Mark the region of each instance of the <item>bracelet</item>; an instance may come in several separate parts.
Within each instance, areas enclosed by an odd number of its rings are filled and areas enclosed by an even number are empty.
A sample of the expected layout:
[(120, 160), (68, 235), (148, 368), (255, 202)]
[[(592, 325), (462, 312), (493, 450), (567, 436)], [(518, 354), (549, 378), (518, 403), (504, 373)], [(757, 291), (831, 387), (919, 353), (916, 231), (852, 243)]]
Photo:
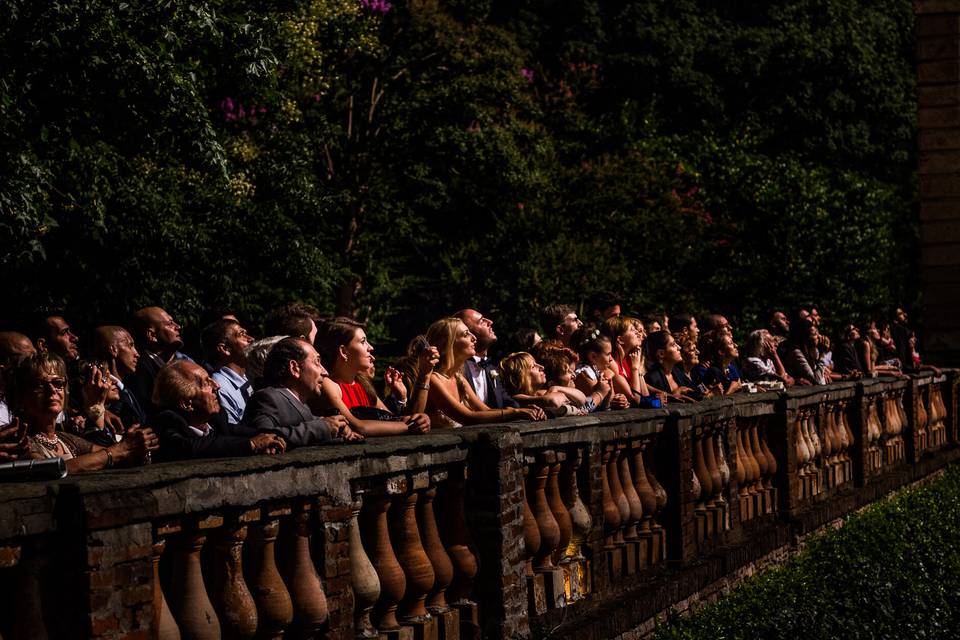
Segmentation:
[(105, 449), (106, 455), (106, 467), (104, 468), (112, 468), (113, 466), (113, 457), (111, 452), (109, 449)]
[(105, 407), (103, 403), (94, 404), (87, 408), (87, 417), (93, 420), (99, 420), (105, 413)]
[(431, 388), (429, 383), (424, 383), (416, 386), (416, 388), (422, 390), (427, 391)]

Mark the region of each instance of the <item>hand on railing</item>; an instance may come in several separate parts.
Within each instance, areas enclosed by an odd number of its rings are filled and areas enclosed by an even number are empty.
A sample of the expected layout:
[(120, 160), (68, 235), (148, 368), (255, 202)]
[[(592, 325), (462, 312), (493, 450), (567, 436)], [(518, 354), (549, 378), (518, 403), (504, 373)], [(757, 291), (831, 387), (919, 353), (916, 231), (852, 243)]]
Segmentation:
[(122, 439), (118, 444), (109, 448), (116, 464), (126, 460), (136, 460), (138, 465), (141, 461), (146, 462), (150, 459), (150, 453), (159, 449), (159, 439), (152, 429), (138, 425), (134, 425), (127, 430)]
[(408, 427), (408, 433), (413, 434), (424, 434), (429, 432), (431, 426), (429, 417), (426, 414), (420, 413), (404, 416), (403, 415), (402, 420)]
[(269, 455), (274, 455), (283, 453), (286, 449), (286, 443), (283, 438), (273, 433), (261, 433), (250, 439), (251, 450), (254, 454), (261, 453)]

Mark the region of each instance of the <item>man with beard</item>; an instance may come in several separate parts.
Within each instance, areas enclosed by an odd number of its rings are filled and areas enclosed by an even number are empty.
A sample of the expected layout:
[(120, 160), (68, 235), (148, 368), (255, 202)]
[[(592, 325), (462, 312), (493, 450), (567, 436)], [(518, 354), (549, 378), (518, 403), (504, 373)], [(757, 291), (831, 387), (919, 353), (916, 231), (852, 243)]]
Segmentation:
[(476, 354), (468, 359), (463, 370), (464, 376), (479, 398), (490, 408), (499, 409), (519, 406), (505, 390), (500, 380), (499, 370), (496, 365), (488, 356), (488, 350), (497, 340), (492, 319), (484, 317), (479, 311), (472, 309), (464, 309), (453, 315), (463, 322), (476, 338)]
[(31, 337), (38, 353), (52, 353), (61, 357), (68, 366), (77, 361), (79, 357), (78, 338), (62, 315), (48, 314), (37, 318), (31, 329)]
[(132, 332), (139, 348), (140, 355), (135, 372), (131, 379), (131, 389), (141, 406), (149, 413), (154, 409), (152, 400), (154, 380), (162, 367), (177, 360), (193, 361), (190, 357), (178, 351), (183, 347), (179, 324), (161, 307), (151, 306), (140, 309), (133, 315)]

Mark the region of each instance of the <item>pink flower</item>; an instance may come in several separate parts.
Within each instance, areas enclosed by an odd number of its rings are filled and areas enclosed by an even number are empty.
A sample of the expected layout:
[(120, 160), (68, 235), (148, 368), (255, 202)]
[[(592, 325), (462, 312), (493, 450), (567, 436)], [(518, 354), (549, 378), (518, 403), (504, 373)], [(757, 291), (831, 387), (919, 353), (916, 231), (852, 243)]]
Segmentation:
[(521, 76), (529, 83), (533, 83), (535, 75), (535, 72), (531, 69), (525, 67), (520, 70)]

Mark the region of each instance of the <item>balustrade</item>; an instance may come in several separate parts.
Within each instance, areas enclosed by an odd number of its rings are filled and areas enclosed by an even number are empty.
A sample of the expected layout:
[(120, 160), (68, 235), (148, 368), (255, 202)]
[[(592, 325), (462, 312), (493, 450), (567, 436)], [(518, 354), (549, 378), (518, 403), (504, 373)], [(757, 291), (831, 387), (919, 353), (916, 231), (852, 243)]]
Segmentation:
[[(816, 527), (877, 496), (858, 488), (876, 482), (892, 488), (959, 458), (955, 442), (956, 380), (952, 372), (944, 376), (921, 375), (909, 380), (875, 380), (712, 400), (701, 404), (560, 419), (540, 424), (479, 427), (453, 433), (391, 439), (358, 447), (304, 449), (279, 457), (144, 468), (136, 476), (105, 473), (63, 480), (70, 490), (46, 491), (42, 485), (0, 485), (0, 501), (12, 505), (33, 487), (34, 504), (0, 520), (0, 566), (9, 596), (0, 632), (7, 638), (57, 637), (63, 628), (89, 620), (98, 639), (134, 635), (165, 638), (355, 637), (473, 639), (484, 625), (490, 638), (526, 634), (521, 625), (533, 625), (543, 634), (609, 597), (619, 597), (647, 584), (685, 588), (678, 578), (698, 556), (721, 557), (734, 568), (784, 539), (785, 527)], [(52, 515), (44, 531), (28, 523), (47, 508), (50, 514), (82, 510), (83, 518), (60, 520), (70, 539), (83, 541), (88, 564), (75, 569), (96, 593), (54, 613), (45, 604), (43, 575), (74, 556), (51, 562), (51, 552), (39, 544), (53, 529)], [(669, 556), (671, 572), (659, 569)], [(124, 582), (140, 587), (120, 592)]]

